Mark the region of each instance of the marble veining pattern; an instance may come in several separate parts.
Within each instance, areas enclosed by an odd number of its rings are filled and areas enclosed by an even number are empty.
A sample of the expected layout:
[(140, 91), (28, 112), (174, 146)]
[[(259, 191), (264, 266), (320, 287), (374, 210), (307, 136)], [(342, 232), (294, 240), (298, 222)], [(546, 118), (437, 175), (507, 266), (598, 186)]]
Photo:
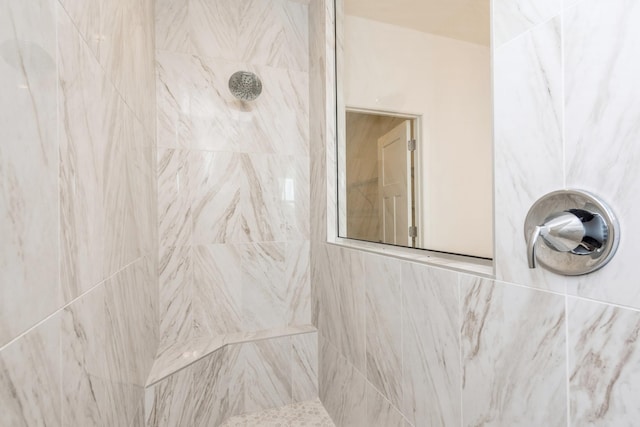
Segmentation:
[(366, 375), (370, 382), (383, 392), (384, 396), (398, 407), (402, 405), (402, 310), (401, 278), (402, 264), (379, 256), (366, 256), (364, 263), (364, 269), (366, 289)]
[[(176, 422), (183, 422), (187, 425), (205, 426), (218, 425), (233, 416), (260, 411), (301, 401), (303, 397), (299, 390), (307, 391), (305, 399), (317, 399), (317, 391), (298, 387), (299, 392), (294, 394), (294, 381), (314, 376), (317, 369), (313, 344), (317, 339), (317, 334), (313, 332), (292, 336), (270, 336), (265, 332), (255, 340), (242, 340), (222, 346), (205, 355), (183, 369), (176, 365), (169, 375), (148, 385), (146, 389), (146, 415), (148, 426), (174, 426)], [(189, 358), (200, 350), (194, 349), (183, 353)], [(306, 345), (308, 350), (300, 351)]]
[(569, 373), (571, 398), (570, 405), (570, 418), (572, 426), (602, 426), (627, 425), (640, 418), (640, 411), (636, 398), (640, 390), (640, 312), (617, 308), (604, 304), (570, 298), (568, 306), (569, 337)]
[(403, 413), (414, 426), (439, 426), (458, 425), (460, 421), (460, 380), (461, 376), (459, 331), (461, 322), (459, 311), (459, 290), (457, 284), (457, 274), (449, 271), (407, 263), (402, 265), (403, 301), (402, 333), (403, 383)]
[(293, 326), (281, 329), (272, 329), (254, 332), (242, 332), (234, 334), (227, 334), (214, 337), (208, 337), (202, 336), (193, 338), (187, 342), (177, 342), (158, 353), (146, 382), (147, 387), (160, 381), (183, 368), (188, 366), (227, 345), (244, 343), (269, 339), (285, 336), (293, 336), (301, 334), (311, 334), (316, 331), (316, 327), (309, 325)]
[(526, 245), (521, 225), (531, 205), (541, 196), (564, 186), (563, 169), (562, 118), (562, 84), (560, 19), (556, 18), (550, 21), (495, 51), (495, 187), (496, 245), (495, 250), (496, 277), (501, 280), (561, 292), (565, 291), (563, 279), (542, 269), (529, 270), (526, 260)]
[[(276, 153), (308, 157), (308, 76), (305, 72), (240, 63), (163, 51), (158, 51), (158, 67), (159, 141), (160, 146), (217, 151)], [(263, 81), (263, 92), (259, 98), (250, 103), (239, 101), (228, 91), (228, 80), (231, 74), (240, 69), (255, 72)]]
[(51, 0), (37, 0), (28, 4), (20, 2), (3, 2), (0, 17), (0, 88), (3, 94), (0, 101), (0, 125), (2, 141), (0, 149), (0, 233), (3, 242), (0, 250), (0, 347), (60, 307), (59, 285), (58, 244), (59, 217), (58, 210), (58, 143), (56, 137), (56, 86), (57, 82), (56, 25), (56, 3)]
[(157, 324), (155, 188), (155, 117), (153, 45), (145, 43), (153, 37), (152, 0), (121, 1), (38, 0), (25, 2), (7, 1), (0, 4), (0, 131), (3, 140), (0, 150), (0, 232), (4, 238), (0, 252), (0, 425), (22, 426), (131, 425), (140, 421), (143, 387), (158, 344)]
[(11, 344), (0, 352), (0, 406), (2, 410), (2, 425), (19, 427), (42, 426), (50, 426), (55, 427), (63, 425), (61, 418), (60, 373), (60, 316), (56, 314), (53, 318)]
[(371, 385), (367, 383), (366, 390), (366, 415), (365, 426), (370, 427), (404, 427), (407, 422), (399, 410), (395, 407)]
[(494, 44), (498, 47), (506, 43), (534, 27), (546, 21), (560, 13), (564, 2), (571, 0), (496, 0), (493, 4), (493, 12)]
[(105, 287), (98, 287), (75, 302), (64, 310), (62, 317), (61, 337), (63, 394), (62, 415), (63, 425), (99, 425), (101, 419), (106, 419), (109, 411), (107, 396), (107, 368), (103, 345), (106, 328), (105, 305)]
[(640, 41), (640, 30), (635, 23), (640, 19), (640, 4), (618, 0), (605, 4), (587, 0), (564, 12), (564, 23), (566, 139), (567, 165), (567, 185), (586, 189), (600, 196), (609, 203), (621, 223), (622, 237), (617, 254), (606, 268), (595, 273), (570, 280), (568, 293), (640, 309), (640, 290), (637, 285), (635, 266), (636, 253), (640, 248), (640, 242), (634, 237), (626, 238), (623, 236), (638, 236), (640, 229), (635, 217), (640, 205), (637, 195), (640, 188), (640, 172), (636, 166), (640, 153), (638, 142), (640, 138), (640, 83), (635, 77), (640, 71), (640, 59), (635, 55), (636, 47)]
[[(187, 341), (200, 336), (214, 336), (310, 323), (310, 198), (307, 5), (283, 0), (246, 0), (235, 2), (185, 0), (181, 2), (158, 1), (156, 12), (158, 143), (161, 148), (158, 156), (160, 265), (162, 348), (170, 347), (173, 341)], [(228, 90), (228, 77), (239, 69), (256, 72), (263, 82), (263, 94), (252, 103), (237, 101)]]
[(319, 336), (319, 370), (321, 374), (319, 380), (319, 396), (325, 408), (337, 426), (343, 426), (364, 427), (366, 408), (366, 379), (356, 371), (352, 364), (348, 362), (326, 338)]
[(105, 215), (104, 190), (106, 177), (107, 118), (110, 104), (115, 98), (115, 92), (108, 83), (97, 60), (78, 34), (70, 18), (60, 9), (58, 16), (60, 98), (58, 107), (60, 118), (60, 210), (63, 227), (61, 228), (62, 286), (66, 301), (72, 299), (104, 280), (106, 267), (103, 263), (105, 256)]
[(318, 394), (318, 338), (317, 333), (305, 333), (291, 336), (292, 353), (291, 357), (292, 371), (292, 401), (297, 402), (317, 398)]
[(464, 425), (532, 425), (563, 426), (567, 424), (566, 397), (565, 310), (563, 297), (534, 290), (515, 287), (469, 276), (461, 276), (462, 310), (461, 341), (462, 349), (462, 408)]

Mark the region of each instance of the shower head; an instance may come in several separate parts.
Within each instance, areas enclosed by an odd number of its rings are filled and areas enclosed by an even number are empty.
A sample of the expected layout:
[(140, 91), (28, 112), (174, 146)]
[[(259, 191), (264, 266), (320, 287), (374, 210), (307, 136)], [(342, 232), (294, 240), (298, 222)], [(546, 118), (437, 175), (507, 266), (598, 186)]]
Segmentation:
[(229, 81), (229, 89), (234, 96), (240, 100), (245, 101), (252, 101), (258, 98), (262, 91), (262, 84), (258, 76), (254, 73), (243, 71), (238, 71), (232, 75)]

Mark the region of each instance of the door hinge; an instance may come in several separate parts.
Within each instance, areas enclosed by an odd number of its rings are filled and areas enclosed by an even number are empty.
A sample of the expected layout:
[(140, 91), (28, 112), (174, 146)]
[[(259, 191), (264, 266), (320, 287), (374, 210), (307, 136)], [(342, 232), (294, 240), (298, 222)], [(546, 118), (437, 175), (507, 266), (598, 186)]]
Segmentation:
[(417, 236), (417, 227), (415, 226), (410, 226), (409, 229), (409, 236), (413, 238), (416, 238)]
[(412, 139), (408, 141), (408, 151), (415, 151), (416, 149), (416, 140), (414, 139)]

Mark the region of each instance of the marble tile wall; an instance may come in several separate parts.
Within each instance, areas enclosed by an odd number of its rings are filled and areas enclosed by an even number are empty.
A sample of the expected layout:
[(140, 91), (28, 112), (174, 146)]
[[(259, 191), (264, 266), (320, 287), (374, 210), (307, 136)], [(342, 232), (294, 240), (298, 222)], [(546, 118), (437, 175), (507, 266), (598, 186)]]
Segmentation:
[[(310, 178), (309, 145), (308, 40), (307, 4), (285, 0), (246, 0), (230, 2), (221, 0), (158, 0), (156, 4), (157, 94), (158, 104), (158, 196), (161, 328), (162, 347), (199, 337), (311, 324), (309, 264), (310, 251), (309, 184)], [(253, 102), (238, 101), (228, 90), (228, 78), (239, 69), (255, 72), (263, 81), (263, 93)]]
[(155, 140), (154, 35), (153, 2), (149, 0), (119, 1), (38, 0), (26, 2), (0, 1), (0, 169), (0, 307), (0, 425), (46, 426), (133, 425), (143, 406), (143, 387), (158, 345)]
[[(633, 268), (637, 251), (635, 213), (640, 187), (637, 145), (640, 135), (640, 90), (637, 79), (640, 61), (632, 52), (640, 41), (636, 20), (640, 17), (640, 7), (623, 0), (600, 2), (595, 0), (493, 1), (495, 134), (495, 277), (467, 274), (326, 243), (335, 236), (335, 116), (330, 111), (335, 102), (333, 64), (333, 1), (310, 2), (310, 54), (311, 168), (311, 249), (312, 317), (319, 330), (319, 383), (321, 399), (337, 426), (398, 426), (502, 425), (596, 426), (633, 425), (639, 417), (635, 397), (640, 391), (640, 294)], [(522, 224), (529, 206), (544, 193), (566, 187), (580, 187), (603, 196), (617, 213), (623, 233), (620, 249), (611, 264), (595, 274), (565, 279), (542, 270), (529, 271), (525, 260)]]
[(247, 342), (230, 344), (189, 366), (146, 388), (146, 422), (148, 427), (199, 426), (218, 426), (233, 416), (261, 411), (317, 398), (318, 393), (317, 386), (317, 332)]

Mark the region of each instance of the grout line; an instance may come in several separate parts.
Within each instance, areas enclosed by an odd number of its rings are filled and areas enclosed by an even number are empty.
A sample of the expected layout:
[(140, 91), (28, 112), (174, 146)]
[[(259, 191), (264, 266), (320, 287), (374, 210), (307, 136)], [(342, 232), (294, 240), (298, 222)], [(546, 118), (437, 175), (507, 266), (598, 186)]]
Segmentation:
[(569, 322), (568, 297), (565, 297), (565, 361), (565, 366), (566, 372), (565, 376), (566, 384), (566, 409), (567, 427), (571, 426), (571, 420), (570, 387), (570, 356), (569, 333)]
[[(504, 286), (511, 286), (544, 293), (560, 296), (564, 296), (583, 301), (605, 305), (625, 310), (636, 312), (640, 312), (640, 307), (627, 306), (620, 304), (581, 296), (547, 289), (533, 287), (531, 286), (493, 279), (490, 279), (495, 283)], [(472, 276), (484, 279), (482, 276)], [(565, 287), (569, 285), (565, 285)]]
[(125, 265), (125, 266), (109, 276), (105, 278), (95, 285), (75, 298), (54, 311), (43, 319), (39, 321), (2, 346), (0, 349), (0, 353), (33, 331), (59, 314), (67, 308), (86, 296), (87, 295), (113, 278), (144, 258), (143, 256), (137, 258), (133, 261)]
[(459, 273), (457, 276), (458, 300), (458, 314), (459, 322), (458, 326), (459, 340), (459, 358), (460, 376), (459, 380), (460, 392), (459, 396), (460, 408), (460, 419), (461, 427), (463, 427), (464, 423), (463, 380), (464, 367), (463, 366), (462, 334), (463, 318), (462, 291), (462, 278)]
[[(400, 413), (405, 417), (404, 411), (405, 405), (405, 381), (406, 383), (405, 374), (405, 341), (407, 337), (407, 334), (405, 330), (406, 326), (405, 299), (404, 272), (406, 271), (407, 267), (401, 263), (400, 266), (400, 340), (400, 356), (401, 360), (400, 385)], [(406, 422), (410, 424), (407, 418)]]
[(553, 15), (545, 18), (539, 23), (534, 25), (516, 36), (503, 43), (498, 46), (494, 46), (492, 50), (496, 51), (526, 36), (547, 24), (554, 19), (561, 15), (563, 11), (561, 9), (553, 14)]
[[(59, 148), (61, 139), (60, 122), (60, 100), (61, 96), (60, 85), (60, 76), (59, 33), (60, 11), (64, 9), (61, 3), (57, 2), (54, 12), (55, 20), (55, 44), (56, 48), (55, 52), (56, 64), (56, 144), (58, 148), (57, 153), (58, 170), (57, 171), (57, 186), (58, 192), (61, 187), (60, 170), (60, 165), (61, 161)], [(59, 417), (61, 425), (65, 425), (64, 414), (64, 400), (63, 361), (62, 338), (62, 315), (58, 325), (58, 349), (59, 399)], [(57, 220), (58, 224), (57, 237), (57, 243), (58, 249), (57, 253), (58, 263), (58, 295), (63, 295), (62, 284), (62, 273), (61, 268), (62, 262), (61, 213), (61, 202), (60, 197), (57, 197)], [(0, 350), (1, 353), (4, 346)]]
[(561, 124), (562, 161), (562, 166), (563, 188), (567, 188), (567, 151), (566, 128), (566, 113), (565, 109), (566, 105), (566, 81), (565, 58), (565, 54), (564, 49), (565, 45), (564, 22), (564, 10), (560, 16), (560, 44), (561, 78), (561, 118), (560, 116)]

